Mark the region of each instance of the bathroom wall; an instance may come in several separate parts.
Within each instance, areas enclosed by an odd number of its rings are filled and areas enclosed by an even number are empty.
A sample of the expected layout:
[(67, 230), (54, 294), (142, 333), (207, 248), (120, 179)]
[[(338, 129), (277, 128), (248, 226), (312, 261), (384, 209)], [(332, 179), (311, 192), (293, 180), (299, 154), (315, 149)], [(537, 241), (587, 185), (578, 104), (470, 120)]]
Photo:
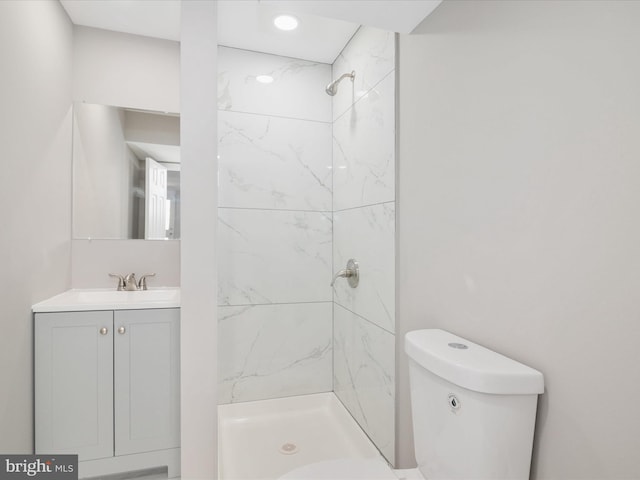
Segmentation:
[[(79, 26), (73, 26), (73, 54), (72, 97), (74, 101), (170, 112), (180, 112), (180, 44), (176, 42)], [(108, 272), (125, 274), (132, 271), (139, 274), (153, 272), (158, 274), (149, 284), (153, 286), (180, 286), (180, 247), (178, 241), (109, 240), (77, 238), (72, 241), (72, 286), (76, 288), (109, 287), (114, 285), (112, 278), (108, 277)]]
[(353, 290), (343, 278), (336, 280), (334, 294), (334, 391), (363, 429), (390, 462), (394, 464), (395, 368), (395, 64), (395, 42), (393, 33), (362, 26), (332, 65), (333, 80), (355, 70), (355, 80), (343, 79), (333, 100), (333, 204), (334, 218), (333, 245), (333, 272), (345, 269), (348, 259), (353, 258), (359, 262), (361, 279), (358, 287)]
[(217, 1), (183, 1), (180, 6), (181, 38), (180, 48), (181, 58), (180, 86), (181, 120), (182, 199), (184, 208), (182, 213), (181, 270), (181, 479), (218, 479), (217, 396), (217, 368), (218, 354), (217, 303), (215, 294), (217, 287), (217, 241), (216, 234), (217, 220), (215, 214), (217, 207), (217, 121), (216, 98), (217, 56)]
[(76, 101), (167, 112), (180, 112), (180, 46), (178, 42), (81, 26), (74, 26), (73, 100)]
[[(329, 285), (331, 274), (332, 209), (331, 166), (331, 103), (323, 88), (330, 82), (330, 65), (235, 49), (219, 47), (218, 106), (219, 206), (218, 210), (219, 394), (220, 404), (328, 391), (332, 391), (332, 294)], [(271, 75), (274, 82), (266, 84), (255, 81), (257, 75)]]
[[(399, 315), (397, 347), (400, 351), (405, 331), (438, 326), (539, 369), (545, 375), (545, 394), (540, 396), (532, 479), (625, 479), (640, 478), (640, 457), (637, 453), (640, 414), (635, 407), (640, 394), (638, 351), (640, 340), (640, 222), (640, 146), (638, 131), (640, 124), (639, 2), (575, 1), (521, 1), (445, 2), (410, 35), (400, 37), (399, 166)], [(398, 355), (399, 465), (405, 467), (414, 463), (405, 355)]]
[(60, 4), (52, 1), (2, 1), (0, 7), (0, 61), (2, 66), (0, 132), (0, 144), (2, 164), (0, 203), (3, 207), (0, 247), (2, 253), (2, 274), (0, 278), (0, 316), (3, 322), (0, 342), (0, 453), (30, 453), (33, 448), (32, 314), (30, 308), (32, 304), (65, 290), (70, 286), (71, 176), (71, 96), (72, 26)]

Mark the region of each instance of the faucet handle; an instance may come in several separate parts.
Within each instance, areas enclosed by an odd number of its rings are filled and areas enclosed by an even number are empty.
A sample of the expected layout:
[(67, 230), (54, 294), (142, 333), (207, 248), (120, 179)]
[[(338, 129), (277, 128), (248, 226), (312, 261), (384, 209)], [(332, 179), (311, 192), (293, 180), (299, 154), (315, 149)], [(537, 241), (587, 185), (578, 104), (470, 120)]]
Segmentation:
[(138, 289), (141, 290), (148, 290), (147, 285), (146, 278), (149, 277), (153, 277), (157, 274), (156, 273), (153, 273), (149, 274), (145, 274), (140, 277), (138, 284)]
[(117, 292), (118, 291), (122, 291), (124, 288), (124, 278), (121, 276), (123, 275), (109, 273), (108, 275), (112, 277), (118, 278)]
[(359, 283), (359, 266), (358, 262), (353, 259), (349, 259), (347, 265), (346, 269), (341, 270), (337, 273), (335, 275), (330, 285), (332, 288), (334, 285), (336, 280), (341, 277), (347, 278), (349, 286), (353, 288), (357, 287)]

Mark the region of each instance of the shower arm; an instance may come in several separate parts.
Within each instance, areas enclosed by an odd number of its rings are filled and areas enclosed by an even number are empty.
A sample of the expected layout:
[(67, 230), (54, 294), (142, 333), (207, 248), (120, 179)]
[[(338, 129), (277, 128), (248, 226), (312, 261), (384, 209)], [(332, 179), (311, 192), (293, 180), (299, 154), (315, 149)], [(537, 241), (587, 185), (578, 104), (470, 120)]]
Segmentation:
[(355, 77), (355, 71), (350, 72), (352, 73), (346, 73), (340, 76), (334, 83), (337, 84), (341, 82), (344, 78), (349, 78), (353, 81)]
[(352, 82), (354, 81), (355, 77), (355, 71), (350, 72), (352, 73), (346, 73), (342, 75), (336, 80), (332, 83), (328, 84), (325, 90), (328, 95), (333, 96), (337, 93), (337, 87), (340, 82), (345, 78), (350, 78)]

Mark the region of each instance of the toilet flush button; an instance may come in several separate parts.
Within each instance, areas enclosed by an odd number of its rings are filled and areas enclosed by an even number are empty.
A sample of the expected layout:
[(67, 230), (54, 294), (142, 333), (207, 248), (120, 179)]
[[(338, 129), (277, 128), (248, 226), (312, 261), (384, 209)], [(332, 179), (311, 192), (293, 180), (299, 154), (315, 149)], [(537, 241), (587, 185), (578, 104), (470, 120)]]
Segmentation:
[(465, 344), (452, 342), (453, 343), (448, 343), (448, 346), (452, 348), (459, 349), (468, 349), (468, 346), (466, 345)]

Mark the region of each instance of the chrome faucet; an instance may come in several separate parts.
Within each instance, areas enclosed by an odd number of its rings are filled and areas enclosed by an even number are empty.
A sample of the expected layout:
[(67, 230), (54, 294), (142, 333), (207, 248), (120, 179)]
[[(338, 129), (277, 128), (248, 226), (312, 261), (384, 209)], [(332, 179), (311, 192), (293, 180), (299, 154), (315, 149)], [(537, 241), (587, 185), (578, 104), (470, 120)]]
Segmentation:
[(152, 277), (156, 275), (155, 273), (148, 274), (142, 275), (138, 282), (136, 282), (135, 273), (130, 273), (123, 277), (122, 275), (109, 273), (109, 275), (118, 279), (118, 283), (117, 288), (118, 291), (131, 291), (146, 290), (148, 289), (146, 279), (148, 277)]
[(133, 273), (128, 273), (124, 278), (124, 290), (129, 291), (134, 291), (138, 290), (138, 285), (136, 282), (135, 274)]

